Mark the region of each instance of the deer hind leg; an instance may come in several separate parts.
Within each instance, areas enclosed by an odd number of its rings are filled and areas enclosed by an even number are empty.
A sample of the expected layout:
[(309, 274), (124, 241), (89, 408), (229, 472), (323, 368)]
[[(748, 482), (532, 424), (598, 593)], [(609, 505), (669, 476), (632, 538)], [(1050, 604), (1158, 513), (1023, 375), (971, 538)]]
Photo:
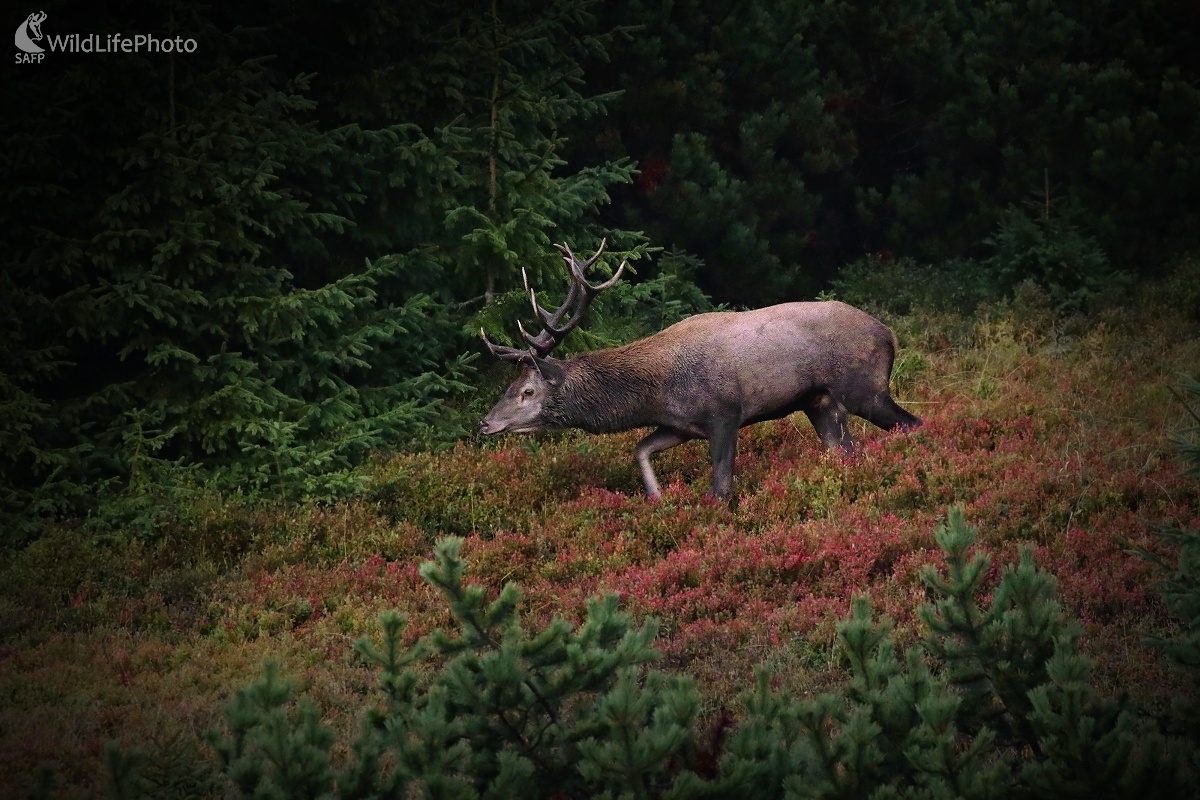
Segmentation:
[(850, 412), (867, 420), (878, 427), (887, 430), (909, 430), (922, 425), (922, 420), (899, 406), (892, 398), (887, 388), (873, 389), (864, 387), (847, 392), (844, 398), (845, 406)]
[(847, 451), (853, 450), (855, 444), (847, 425), (847, 410), (840, 401), (827, 392), (820, 392), (806, 406), (804, 410), (820, 438), (827, 447)]
[(710, 459), (712, 468), (711, 494), (718, 499), (727, 499), (732, 491), (733, 469), (736, 455), (739, 426), (736, 419), (717, 422), (709, 436)]
[(657, 500), (661, 497), (660, 487), (650, 462), (650, 456), (658, 452), (672, 447), (695, 438), (672, 428), (660, 427), (639, 441), (635, 450), (635, 456), (643, 481), (648, 499)]
[(834, 394), (842, 401), (849, 412), (865, 419), (880, 428), (887, 430), (908, 430), (918, 427), (922, 424), (922, 420), (899, 406), (893, 399), (890, 394), (886, 370), (870, 373), (862, 373), (853, 375), (840, 386), (833, 387)]
[(895, 403), (888, 393), (884, 392), (873, 397), (867, 402), (856, 408), (851, 409), (852, 413), (862, 417), (878, 427), (887, 430), (911, 430), (924, 424), (921, 418), (910, 413)]

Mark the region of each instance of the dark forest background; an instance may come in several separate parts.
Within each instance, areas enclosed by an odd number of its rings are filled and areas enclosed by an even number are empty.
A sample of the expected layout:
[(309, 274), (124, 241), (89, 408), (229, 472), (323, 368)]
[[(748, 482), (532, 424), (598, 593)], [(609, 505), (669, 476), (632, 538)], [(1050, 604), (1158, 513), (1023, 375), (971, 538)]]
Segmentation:
[(11, 65), (2, 98), (3, 271), (0, 275), (0, 528), (5, 546), (35, 537), (49, 519), (80, 518), (99, 536), (147, 533), (203, 492), (321, 502), (355, 490), (363, 479), (350, 469), (378, 448), (436, 447), (466, 434), (490, 385), (476, 332), (509, 342), (524, 308), (520, 270), (552, 297), (565, 283), (554, 241), (588, 252), (607, 236), (609, 269), (626, 257), (638, 273), (598, 301), (590, 330), (574, 334), (576, 350), (640, 336), (712, 303), (751, 307), (826, 293), (900, 312), (919, 304), (969, 309), (1033, 281), (1061, 313), (1075, 313), (1161, 272), (1196, 245), (1200, 208), (1200, 65), (1192, 2), (902, 0), (876, 4), (795, 0), (580, 2), (576, 0), (204, 5), (180, 2), (46, 5), (45, 35), (143, 33), (196, 39), (196, 53), (48, 54), (40, 65)]

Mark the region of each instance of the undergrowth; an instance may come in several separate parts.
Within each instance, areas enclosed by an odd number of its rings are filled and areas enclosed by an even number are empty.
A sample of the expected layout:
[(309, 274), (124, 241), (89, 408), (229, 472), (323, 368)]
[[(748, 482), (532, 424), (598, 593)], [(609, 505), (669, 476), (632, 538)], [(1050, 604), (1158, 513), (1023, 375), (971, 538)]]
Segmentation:
[(826, 452), (802, 415), (742, 431), (732, 508), (707, 500), (707, 452), (695, 442), (656, 457), (665, 499), (656, 505), (642, 499), (631, 454), (638, 432), (602, 437), (571, 433), (380, 457), (361, 473), (368, 489), (356, 500), (309, 509), (250, 507), (218, 497), (200, 498), (175, 527), (132, 542), (94, 540), (67, 524), (4, 561), (0, 574), (0, 783), (29, 785), (42, 763), (53, 765), (52, 797), (88, 797), (106, 780), (105, 743), (147, 748), (206, 774), (217, 766), (202, 733), (220, 726), (230, 687), (248, 684), (268, 659), (277, 662), (332, 732), (331, 765), (347, 765), (361, 702), (376, 683), (372, 671), (351, 655), (349, 643), (374, 627), (381, 610), (396, 609), (408, 616), (399, 640), (406, 647), (452, 621), (441, 596), (419, 575), (418, 566), (444, 535), (458, 535), (474, 580), (493, 593), (510, 581), (522, 585), (527, 628), (584, 623), (589, 598), (613, 593), (631, 618), (657, 617), (661, 669), (690, 675), (697, 685), (698, 724), (717, 730), (762, 666), (771, 670), (774, 691), (801, 697), (845, 685), (838, 625), (860, 592), (871, 595), (873, 613), (891, 618), (898, 646), (915, 644), (922, 628), (917, 609), (930, 598), (921, 570), (946, 565), (933, 533), (949, 506), (958, 505), (992, 557), (983, 577), (989, 587), (1025, 551), (1056, 579), (1060, 608), (1082, 626), (1077, 646), (1093, 663), (1091, 682), (1102, 695), (1128, 694), (1149, 709), (1167, 710), (1184, 689), (1179, 670), (1145, 642), (1179, 632), (1156, 587), (1156, 567), (1129, 548), (1174, 552), (1154, 535), (1155, 523), (1197, 528), (1200, 506), (1195, 480), (1183, 475), (1169, 434), (1189, 420), (1170, 390), (1182, 372), (1200, 373), (1200, 340), (1194, 319), (1151, 304), (1107, 308), (1087, 318), (1063, 318), (1032, 294), (965, 316), (944, 310), (888, 319), (901, 341), (894, 394), (926, 423), (910, 434), (888, 434), (855, 422), (861, 449), (851, 457)]

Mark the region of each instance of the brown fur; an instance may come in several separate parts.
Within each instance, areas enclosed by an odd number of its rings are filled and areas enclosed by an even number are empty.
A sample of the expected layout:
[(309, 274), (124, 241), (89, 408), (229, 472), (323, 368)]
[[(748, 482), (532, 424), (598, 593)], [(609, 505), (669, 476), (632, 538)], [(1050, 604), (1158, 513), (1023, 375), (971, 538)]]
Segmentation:
[(651, 336), (620, 347), (581, 354), (566, 360), (538, 359), (524, 370), (481, 424), (484, 433), (527, 432), (543, 428), (574, 427), (597, 433), (652, 426), (657, 428), (637, 445), (637, 459), (648, 494), (655, 498), (660, 491), (648, 458), (655, 452), (693, 438), (708, 439), (713, 467), (713, 494), (724, 498), (730, 491), (738, 428), (804, 410), (827, 446), (851, 449), (854, 444), (844, 420), (850, 412), (886, 429), (917, 427), (922, 421), (894, 403), (887, 388), (896, 350), (893, 332), (865, 312), (836, 301), (783, 304), (746, 312), (718, 312), (696, 315)]

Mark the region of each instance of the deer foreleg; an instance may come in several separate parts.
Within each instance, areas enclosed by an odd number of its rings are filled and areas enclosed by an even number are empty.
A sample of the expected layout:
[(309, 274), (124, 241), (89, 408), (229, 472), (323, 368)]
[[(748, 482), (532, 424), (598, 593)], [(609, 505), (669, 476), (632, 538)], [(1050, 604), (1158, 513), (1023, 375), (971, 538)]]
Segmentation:
[(638, 465), (648, 498), (658, 500), (661, 496), (660, 487), (649, 460), (651, 455), (695, 438), (671, 428), (660, 427), (640, 440), (636, 447), (636, 461)]

